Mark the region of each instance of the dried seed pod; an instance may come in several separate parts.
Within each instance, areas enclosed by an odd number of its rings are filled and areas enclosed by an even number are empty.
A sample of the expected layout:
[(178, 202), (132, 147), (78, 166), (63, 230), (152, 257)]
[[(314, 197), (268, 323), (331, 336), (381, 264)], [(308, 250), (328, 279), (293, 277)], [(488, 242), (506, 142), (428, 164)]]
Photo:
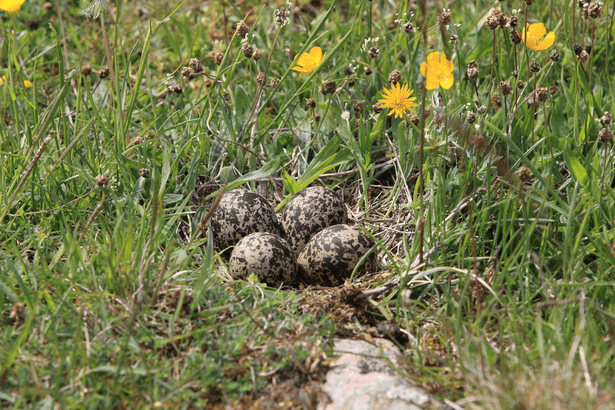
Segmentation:
[(314, 98), (310, 98), (306, 99), (306, 106), (307, 108), (312, 109), (316, 107), (316, 102)]
[(522, 39), (521, 34), (515, 29), (513, 29), (510, 33), (510, 39), (514, 44), (518, 44), (521, 43)]
[(518, 80), (517, 84), (517, 88), (520, 89), (521, 89), (525, 88), (525, 84), (522, 80)]
[(214, 63), (219, 66), (221, 64), (224, 57), (224, 54), (219, 50), (213, 50), (210, 54), (210, 55), (213, 59)]
[(414, 31), (414, 27), (412, 23), (408, 22), (407, 22), (402, 25), (402, 31), (407, 34), (409, 35), (410, 34)]
[(493, 94), (490, 103), (491, 101), (491, 104), (496, 111), (496, 112), (500, 110), (501, 108), (501, 99), (500, 94), (496, 92), (496, 93)]
[(598, 137), (599, 135), (599, 140), (602, 142), (607, 142), (611, 139), (612, 139), (614, 132), (611, 130), (607, 128), (602, 128), (599, 132)]
[(256, 77), (256, 82), (262, 86), (265, 86), (267, 81), (267, 77), (265, 73), (260, 71)]
[(535, 73), (540, 71), (541, 69), (541, 67), (537, 60), (532, 60), (530, 64), (530, 70)]
[(373, 59), (380, 57), (380, 51), (379, 49), (375, 47), (371, 47), (368, 51), (368, 55)]
[(512, 93), (510, 85), (506, 82), (502, 81), (500, 83), (500, 89), (502, 90), (502, 94), (505, 96), (507, 96), (511, 94)]
[(602, 5), (597, 1), (593, 1), (595, 2), (590, 3), (587, 9), (587, 10), (589, 17), (590, 17), (594, 19), (599, 18), (602, 16), (604, 9), (603, 11)]
[(242, 20), (236, 24), (235, 29), (236, 27), (235, 35), (241, 38), (246, 38), (247, 34), (249, 33), (250, 29), (247, 25), (244, 20)]
[(252, 55), (252, 57), (254, 60), (255, 61), (259, 61), (261, 59), (262, 55), (262, 54), (261, 50), (257, 48), (258, 49), (255, 49)]
[(583, 50), (582, 46), (579, 44), (578, 43), (574, 43), (572, 47), (575, 54), (575, 55), (579, 56), (579, 55)]
[(508, 22), (510, 27), (512, 27), (514, 28), (518, 26), (518, 17), (516, 16), (511, 16)]
[(577, 56), (580, 61), (584, 63), (587, 63), (589, 59), (589, 53), (588, 53), (584, 50), (582, 50), (580, 54)]
[(607, 112), (605, 112), (603, 116), (600, 119), (603, 123), (607, 125), (611, 124), (612, 120), (612, 116)]
[(547, 100), (549, 93), (548, 94), (548, 89), (545, 87), (540, 87), (536, 89), (536, 96), (539, 102), (544, 102)]
[(531, 171), (529, 167), (523, 166), (525, 167), (521, 167), (519, 171), (519, 177), (521, 181), (525, 183), (526, 182), (531, 178)]
[(558, 92), (558, 88), (552, 85), (549, 88), (549, 92), (552, 96), (556, 94)]
[(190, 78), (193, 74), (192, 69), (189, 67), (183, 67), (181, 71), (182, 76), (185, 78)]
[(466, 121), (471, 124), (475, 122), (477, 117), (476, 114), (476, 113), (469, 111), (466, 115)]
[(473, 139), (473, 144), (476, 149), (481, 150), (485, 148), (486, 144), (485, 138), (481, 135), (475, 135)]
[(81, 69), (81, 74), (84, 76), (88, 76), (90, 75), (92, 70), (91, 68), (91, 64), (89, 63), (87, 64), (82, 66)]
[(102, 68), (101, 68), (98, 75), (99, 77), (99, 79), (104, 79), (110, 76), (110, 71), (109, 67), (104, 67)]
[(377, 114), (380, 114), (383, 110), (382, 105), (384, 105), (380, 102), (376, 102), (376, 103), (372, 105), (372, 111)]
[(322, 93), (325, 95), (330, 94), (335, 94), (337, 87), (336, 88), (336, 83), (333, 78), (329, 78), (324, 85)]
[(369, 76), (370, 75), (374, 72), (373, 71), (370, 67), (364, 67), (364, 70), (365, 74)]
[(342, 71), (344, 75), (349, 76), (353, 74), (353, 69), (349, 66), (347, 65), (342, 68)]
[(243, 55), (247, 58), (251, 58), (253, 54), (253, 49), (251, 45), (249, 43), (245, 42), (242, 46), (242, 50), (241, 48)]
[(140, 171), (139, 172), (140, 176), (146, 179), (150, 177), (150, 170), (147, 168), (142, 168), (138, 170)]
[(99, 187), (107, 187), (109, 183), (109, 177), (105, 175), (99, 174), (99, 175), (95, 177), (96, 182)]
[(444, 26), (450, 23), (451, 17), (451, 16), (450, 12), (446, 11), (447, 12), (443, 12), (438, 15), (437, 18), (438, 23), (442, 26)]
[(191, 58), (189, 64), (190, 68), (196, 73), (199, 73), (203, 72), (203, 67), (201, 63), (198, 59), (194, 58)]
[(401, 81), (401, 78), (402, 76), (400, 71), (396, 69), (396, 70), (391, 71), (391, 72), (388, 77), (388, 81), (392, 84), (396, 84)]

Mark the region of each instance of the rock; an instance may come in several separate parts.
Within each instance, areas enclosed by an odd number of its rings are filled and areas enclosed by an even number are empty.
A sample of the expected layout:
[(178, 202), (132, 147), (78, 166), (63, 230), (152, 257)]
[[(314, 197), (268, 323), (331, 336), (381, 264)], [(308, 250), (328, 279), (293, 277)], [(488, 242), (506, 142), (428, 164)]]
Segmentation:
[(392, 366), (399, 367), (401, 354), (395, 344), (385, 339), (374, 339), (373, 343), (358, 340), (338, 339), (334, 345), (334, 352), (341, 355), (332, 364), (322, 389), (329, 397), (329, 402), (319, 401), (317, 410), (366, 410), (377, 409), (396, 410), (449, 409), (423, 389), (412, 385), (408, 380), (397, 373)]

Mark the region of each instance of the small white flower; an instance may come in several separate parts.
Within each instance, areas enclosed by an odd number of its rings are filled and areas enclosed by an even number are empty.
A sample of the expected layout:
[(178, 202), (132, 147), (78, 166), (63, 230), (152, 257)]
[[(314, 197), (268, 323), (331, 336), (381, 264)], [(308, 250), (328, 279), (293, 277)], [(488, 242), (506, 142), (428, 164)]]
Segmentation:
[(109, 0), (93, 0), (90, 2), (84, 0), (82, 6), (83, 8), (80, 14), (84, 15), (88, 18), (95, 19), (99, 17), (101, 12), (108, 10), (109, 4)]
[(350, 116), (350, 112), (346, 110), (347, 111), (343, 111), (341, 115), (341, 118), (345, 120), (346, 121), (348, 121)]

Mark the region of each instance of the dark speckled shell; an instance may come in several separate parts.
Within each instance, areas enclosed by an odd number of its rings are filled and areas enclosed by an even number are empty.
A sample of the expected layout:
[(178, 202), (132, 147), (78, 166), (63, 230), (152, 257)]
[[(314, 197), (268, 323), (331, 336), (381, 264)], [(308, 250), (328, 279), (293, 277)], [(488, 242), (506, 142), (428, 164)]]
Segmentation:
[[(357, 227), (346, 225), (334, 225), (323, 230), (312, 238), (298, 257), (298, 273), (300, 279), (309, 285), (336, 286), (342, 285), (346, 279), (350, 278), (352, 272), (359, 261), (375, 244), (372, 238)], [(375, 271), (377, 267), (377, 254), (374, 250), (358, 270), (356, 276)]]
[[(214, 242), (219, 251), (235, 245), (243, 238), (251, 233), (260, 232), (267, 232), (279, 235), (283, 235), (283, 231), (281, 225), (278, 221), (273, 209), (266, 199), (259, 195), (244, 189), (235, 189), (225, 193), (211, 219)], [(227, 252), (225, 256), (228, 257), (231, 253)]]
[(268, 233), (259, 232), (244, 237), (235, 247), (233, 251), (229, 262), (231, 276), (236, 279), (245, 279), (252, 273), (256, 274), (260, 282), (265, 283), (269, 286), (274, 287), (278, 287), (283, 284), (288, 285), (292, 284), (295, 280), (296, 274), (296, 257), (290, 245), (280, 236)]
[(305, 246), (314, 235), (326, 228), (333, 225), (347, 223), (347, 210), (341, 198), (333, 191), (327, 188), (319, 187), (310, 187), (304, 189), (294, 196), (284, 207), (281, 216), (281, 221), (286, 234), (286, 238), (298, 255), (301, 253)]

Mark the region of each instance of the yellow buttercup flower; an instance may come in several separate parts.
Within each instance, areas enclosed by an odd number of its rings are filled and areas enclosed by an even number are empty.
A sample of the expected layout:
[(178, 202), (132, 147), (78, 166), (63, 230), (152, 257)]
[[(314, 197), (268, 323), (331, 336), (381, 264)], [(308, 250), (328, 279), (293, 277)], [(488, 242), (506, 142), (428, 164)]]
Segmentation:
[(522, 39), (524, 42), (531, 50), (536, 51), (544, 50), (552, 46), (554, 42), (555, 38), (554, 32), (547, 33), (546, 29), (543, 23), (537, 23), (530, 25), (528, 24), (525, 29), (522, 30)]
[(31, 88), (33, 85), (33, 83), (27, 80), (24, 80), (24, 86), (27, 88)]
[(320, 64), (327, 54), (324, 52), (324, 56), (320, 47), (313, 47), (308, 53), (304, 52), (299, 58), (296, 64), (292, 69), (292, 70), (300, 72), (300, 77), (304, 77), (308, 75), (316, 69)]
[(2, 75), (4, 76), (0, 77), (0, 85), (3, 85), (5, 83), (6, 79), (6, 75)]
[(454, 77), (452, 73), (454, 66), (452, 62), (447, 60), (446, 56), (442, 53), (436, 51), (431, 53), (427, 57), (427, 61), (422, 63), (420, 67), (420, 72), (426, 78), (425, 86), (427, 89), (432, 90), (440, 86), (445, 89), (449, 89), (454, 83)]
[(0, 0), (0, 10), (2, 10), (11, 13), (18, 11), (25, 0)]
[(407, 84), (400, 88), (400, 83), (398, 82), (389, 89), (384, 88), (383, 99), (377, 101), (383, 104), (382, 107), (391, 109), (389, 116), (395, 113), (395, 118), (402, 117), (406, 110), (410, 110), (411, 112), (415, 112), (413, 107), (419, 106), (412, 101), (416, 100), (416, 97), (409, 98), (414, 90), (410, 90)]

